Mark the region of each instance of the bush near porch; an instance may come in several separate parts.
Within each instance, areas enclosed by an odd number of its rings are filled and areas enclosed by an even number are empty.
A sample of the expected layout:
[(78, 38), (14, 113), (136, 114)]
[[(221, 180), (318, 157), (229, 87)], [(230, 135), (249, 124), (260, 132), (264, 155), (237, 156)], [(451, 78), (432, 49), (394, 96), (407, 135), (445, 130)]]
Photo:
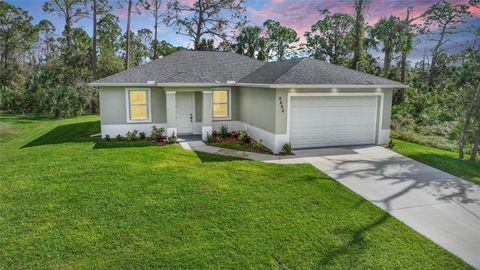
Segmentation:
[(274, 154), (271, 150), (264, 145), (263, 140), (256, 140), (249, 135), (246, 131), (242, 130), (237, 130), (229, 131), (227, 125), (222, 125), (217, 132), (215, 129), (210, 136), (210, 133), (207, 137), (206, 143), (212, 146), (242, 151), (255, 152), (259, 153)]

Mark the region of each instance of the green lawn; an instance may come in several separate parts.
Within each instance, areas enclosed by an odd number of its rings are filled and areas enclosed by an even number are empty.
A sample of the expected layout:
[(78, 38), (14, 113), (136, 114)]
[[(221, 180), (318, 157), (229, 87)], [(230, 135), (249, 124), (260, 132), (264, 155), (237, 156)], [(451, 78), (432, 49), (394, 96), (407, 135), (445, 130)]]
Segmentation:
[(178, 145), (156, 146), (144, 142), (120, 143), (91, 140), (88, 135), (99, 132), (98, 116), (88, 116), (57, 121), (44, 118), (22, 117), (0, 113), (0, 269), (69, 269), (73, 268), (114, 269), (122, 268), (137, 269), (153, 268), (172, 269), (248, 269), (257, 268), (290, 269), (326, 268), (345, 269), (465, 269), (470, 267), (456, 257), (309, 165), (277, 165), (191, 152), (181, 149)]
[(395, 144), (394, 151), (428, 165), (475, 183), (480, 184), (480, 163), (476, 163), (468, 160), (458, 160), (458, 153), (439, 149), (431, 147), (408, 142), (396, 139), (392, 139)]

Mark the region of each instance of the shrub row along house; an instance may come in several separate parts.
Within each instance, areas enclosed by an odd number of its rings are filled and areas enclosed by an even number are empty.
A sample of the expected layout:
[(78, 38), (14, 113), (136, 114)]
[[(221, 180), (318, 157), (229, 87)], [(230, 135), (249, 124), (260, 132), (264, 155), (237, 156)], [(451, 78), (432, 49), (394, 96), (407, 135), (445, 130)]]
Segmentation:
[(294, 149), (299, 148), (368, 144), (384, 144), (389, 142), (392, 93), (393, 89), (406, 87), (400, 83), (309, 58), (295, 59), (273, 62), (264, 62), (230, 52), (196, 51), (184, 50), (141, 66), (124, 71), (90, 83), (99, 88), (100, 98), (101, 131), (103, 137), (123, 134), (134, 129), (149, 133), (153, 125), (165, 128), (168, 136), (174, 133), (180, 136), (186, 134), (201, 134), (204, 139), (223, 124), (234, 130), (245, 130), (255, 139), (262, 140), (274, 153), (278, 153), (284, 144), (290, 142)]

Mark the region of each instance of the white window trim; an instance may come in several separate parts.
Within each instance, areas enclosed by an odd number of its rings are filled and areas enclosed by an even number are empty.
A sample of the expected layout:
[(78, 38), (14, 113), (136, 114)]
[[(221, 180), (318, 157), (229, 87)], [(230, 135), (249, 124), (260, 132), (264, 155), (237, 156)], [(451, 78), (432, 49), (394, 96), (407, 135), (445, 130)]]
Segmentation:
[[(151, 103), (151, 89), (149, 88), (125, 88), (125, 92), (126, 116), (127, 116), (126, 121), (128, 123), (150, 123), (152, 122)], [(133, 91), (131, 90), (143, 90), (147, 91), (147, 108), (148, 118), (144, 120), (131, 120), (130, 117), (130, 106), (129, 91)]]
[[(232, 117), (231, 110), (231, 104), (232, 100), (231, 95), (231, 88), (227, 87), (220, 87), (216, 88), (212, 88), (212, 120), (231, 120), (231, 115)], [(217, 90), (226, 90), (228, 93), (228, 117), (214, 117), (213, 110), (214, 105), (214, 101), (213, 92)]]

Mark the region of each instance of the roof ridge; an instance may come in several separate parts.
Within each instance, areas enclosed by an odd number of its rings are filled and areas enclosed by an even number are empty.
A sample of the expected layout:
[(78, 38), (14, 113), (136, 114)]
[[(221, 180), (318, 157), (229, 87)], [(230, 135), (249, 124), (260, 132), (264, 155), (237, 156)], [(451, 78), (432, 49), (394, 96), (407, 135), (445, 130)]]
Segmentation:
[(94, 83), (101, 80), (105, 80), (115, 76), (119, 76), (119, 74), (133, 70), (141, 68), (145, 68), (146, 66), (150, 66), (154, 64), (155, 63), (157, 63), (162, 60), (170, 57), (179, 53), (186, 51), (187, 50), (182, 50), (175, 52), (166, 56), (159, 58), (137, 66), (122, 70), (122, 71), (115, 73), (103, 78), (98, 79), (90, 83)]
[[(275, 79), (272, 84), (276, 84), (276, 82), (291, 72), (296, 67), (301, 63), (305, 61), (306, 57), (302, 58), (296, 58), (285, 60), (281, 60), (283, 61), (287, 61), (296, 60), (300, 59), (300, 61), (299, 61), (280, 76)], [(282, 61), (278, 61), (276, 62), (280, 62)]]
[(400, 83), (402, 82), (400, 82), (386, 78), (368, 73), (340, 65), (333, 64), (325, 61), (313, 58), (307, 57), (306, 57), (302, 59), (309, 59), (309, 60), (321, 62), (326, 64), (332, 66), (342, 69), (350, 71), (371, 77), (378, 78), (385, 80), (391, 81), (393, 82)]

